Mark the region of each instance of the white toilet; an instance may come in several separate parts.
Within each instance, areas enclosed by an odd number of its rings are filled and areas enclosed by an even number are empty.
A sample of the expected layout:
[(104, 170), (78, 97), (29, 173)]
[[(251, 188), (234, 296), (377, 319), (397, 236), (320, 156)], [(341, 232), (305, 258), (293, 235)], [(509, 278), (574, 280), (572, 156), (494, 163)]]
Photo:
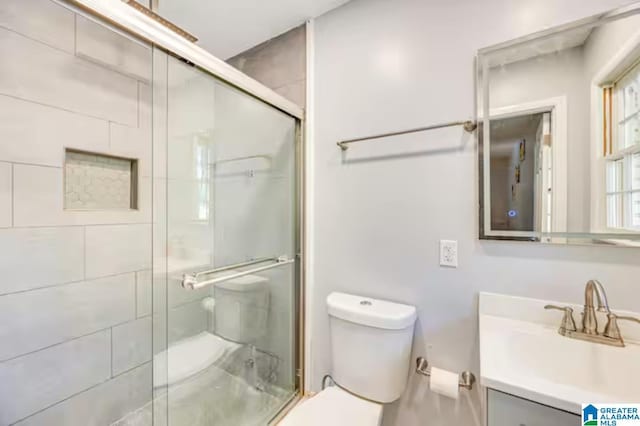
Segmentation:
[(171, 386), (203, 372), (213, 365), (219, 363), (241, 349), (243, 344), (254, 344), (267, 333), (268, 317), (270, 305), (269, 280), (265, 277), (254, 275), (247, 275), (216, 284), (213, 291), (216, 299), (204, 300), (203, 308), (213, 313), (214, 323), (213, 330), (203, 332), (172, 342), (168, 348), (154, 356), (154, 387)]
[(412, 306), (341, 293), (331, 293), (327, 299), (328, 311), (330, 318), (333, 370), (330, 376), (338, 386), (328, 387), (313, 397), (296, 406), (279, 425), (284, 426), (379, 426), (382, 419), (383, 404), (397, 400), (405, 389), (408, 377), (416, 309)]
[(267, 333), (268, 317), (270, 304), (269, 283), (268, 278), (255, 275), (248, 275), (232, 279), (214, 285), (215, 308), (214, 313), (215, 324), (214, 328), (215, 334), (233, 342), (248, 344), (254, 344)]

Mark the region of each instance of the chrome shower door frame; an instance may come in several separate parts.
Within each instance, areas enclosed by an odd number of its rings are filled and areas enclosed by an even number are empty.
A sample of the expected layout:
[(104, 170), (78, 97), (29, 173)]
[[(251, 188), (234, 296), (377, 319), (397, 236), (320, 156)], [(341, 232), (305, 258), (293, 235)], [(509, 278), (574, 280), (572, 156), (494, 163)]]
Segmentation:
[(304, 120), (304, 109), (252, 78), (233, 67), (185, 38), (172, 28), (179, 28), (172, 24), (167, 26), (164, 19), (154, 17), (159, 16), (149, 10), (149, 13), (143, 13), (138, 9), (147, 9), (142, 6), (133, 7), (123, 1), (85, 0), (65, 0), (68, 2), (148, 42), (157, 47), (194, 65), (203, 71), (301, 121)]
[(305, 347), (304, 342), (305, 320), (305, 256), (303, 252), (305, 245), (305, 222), (307, 203), (305, 194), (306, 164), (305, 110), (289, 100), (201, 48), (186, 38), (179, 28), (143, 6), (132, 7), (124, 1), (116, 0), (109, 1), (99, 0), (56, 0), (65, 2), (138, 38), (148, 42), (153, 46), (196, 67), (203, 72), (212, 76), (292, 117), (296, 120), (295, 156), (295, 207), (296, 211), (294, 224), (296, 283), (294, 291), (296, 320), (294, 325), (295, 371), (296, 393), (275, 415), (275, 419), (279, 418), (296, 404), (304, 392), (305, 386)]

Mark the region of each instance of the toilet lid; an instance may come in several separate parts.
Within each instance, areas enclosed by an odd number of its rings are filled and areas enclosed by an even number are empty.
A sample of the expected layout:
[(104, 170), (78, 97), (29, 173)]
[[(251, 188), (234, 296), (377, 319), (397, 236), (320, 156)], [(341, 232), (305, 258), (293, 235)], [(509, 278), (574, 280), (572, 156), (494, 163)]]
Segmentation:
[(299, 404), (280, 422), (278, 426), (379, 426), (382, 416), (382, 405), (359, 398), (337, 387), (333, 386), (327, 388), (311, 398)]
[(166, 349), (154, 356), (153, 378), (155, 387), (170, 385), (192, 376), (209, 367), (226, 356), (238, 349), (242, 345), (227, 340), (207, 332), (202, 332), (196, 335), (175, 342)]

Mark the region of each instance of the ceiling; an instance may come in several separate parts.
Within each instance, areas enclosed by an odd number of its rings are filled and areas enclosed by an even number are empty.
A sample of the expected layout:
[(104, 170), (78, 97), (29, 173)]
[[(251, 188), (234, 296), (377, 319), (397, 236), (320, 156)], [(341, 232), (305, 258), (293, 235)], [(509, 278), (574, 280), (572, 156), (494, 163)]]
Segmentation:
[(227, 59), (303, 23), (310, 18), (316, 17), (349, 1), (350, 0), (158, 0), (158, 14), (198, 37), (198, 44), (219, 58)]
[(587, 41), (593, 29), (592, 25), (568, 30), (537, 39), (515, 44), (511, 46), (496, 50), (488, 54), (489, 62), (489, 67), (501, 66), (535, 57), (558, 52), (575, 47), (584, 45)]

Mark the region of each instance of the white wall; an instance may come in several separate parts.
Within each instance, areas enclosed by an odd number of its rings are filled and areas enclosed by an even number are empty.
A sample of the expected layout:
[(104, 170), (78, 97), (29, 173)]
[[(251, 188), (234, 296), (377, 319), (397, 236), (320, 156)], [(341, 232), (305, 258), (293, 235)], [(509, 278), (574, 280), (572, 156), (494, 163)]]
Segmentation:
[[(411, 135), (354, 146), (344, 158), (334, 142), (342, 138), (472, 117), (474, 113), (474, 55), (478, 48), (593, 14), (624, 3), (620, 1), (584, 0), (552, 1), (464, 0), (449, 2), (418, 0), (356, 0), (317, 19), (315, 26), (315, 143), (313, 150), (315, 176), (313, 266), (311, 352), (312, 390), (320, 389), (322, 376), (331, 371), (329, 330), (324, 298), (332, 291), (342, 291), (416, 304), (419, 313), (413, 355), (426, 355), (435, 366), (458, 371), (470, 369), (479, 375), (476, 310), (479, 290), (579, 302), (585, 282), (592, 277), (604, 281), (613, 307), (640, 310), (638, 249), (551, 246), (528, 243), (480, 242), (477, 238), (477, 165), (474, 140), (457, 128)], [(478, 391), (456, 403), (436, 396), (427, 391), (424, 380), (412, 374), (403, 399), (386, 410), (386, 425), (480, 425)], [(458, 239), (461, 265), (457, 270), (438, 267), (438, 239)]]

